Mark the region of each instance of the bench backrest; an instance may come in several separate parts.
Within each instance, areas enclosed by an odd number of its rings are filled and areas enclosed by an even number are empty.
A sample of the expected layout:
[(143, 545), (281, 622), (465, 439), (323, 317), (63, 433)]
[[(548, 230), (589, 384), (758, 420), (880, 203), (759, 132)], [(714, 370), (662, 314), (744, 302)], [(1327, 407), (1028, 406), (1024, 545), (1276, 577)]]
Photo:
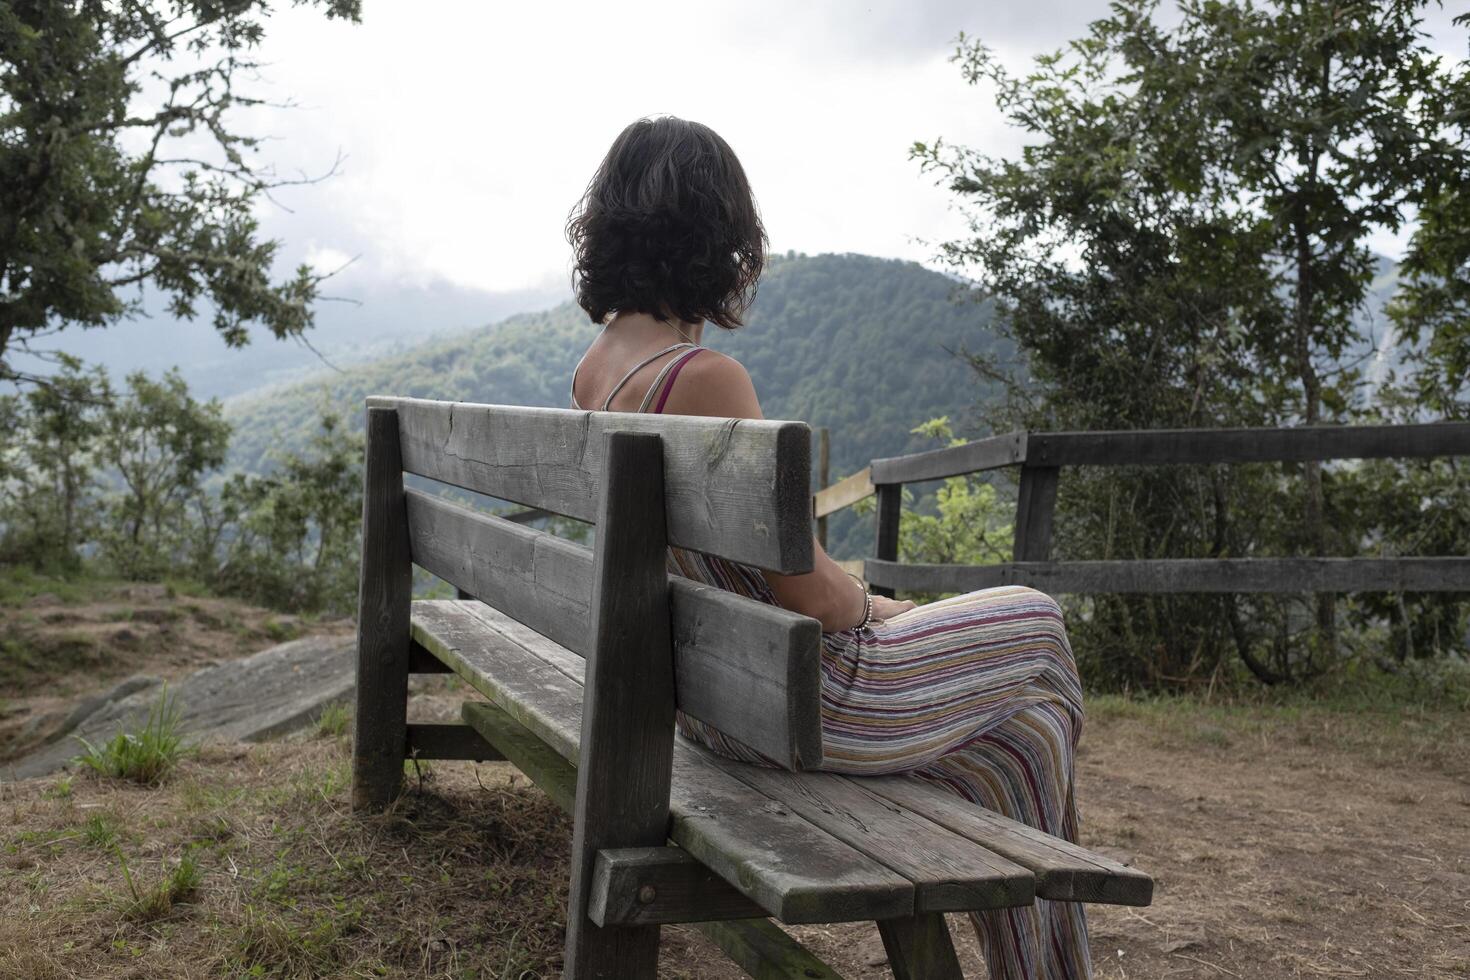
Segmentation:
[[(652, 432), (662, 437), (664, 511), (668, 544), (775, 571), (797, 574), (811, 569), (810, 432), (805, 423), (715, 419), (528, 408), (373, 397), (368, 409), (395, 413), (400, 471), (591, 523), (597, 519), (605, 431)], [(814, 766), (820, 759), (820, 626), (810, 618), (681, 578), (669, 578), (677, 707), (793, 769)], [(414, 563), (583, 657), (590, 654), (594, 553), (581, 545), (411, 489), (404, 492), (409, 556)]]

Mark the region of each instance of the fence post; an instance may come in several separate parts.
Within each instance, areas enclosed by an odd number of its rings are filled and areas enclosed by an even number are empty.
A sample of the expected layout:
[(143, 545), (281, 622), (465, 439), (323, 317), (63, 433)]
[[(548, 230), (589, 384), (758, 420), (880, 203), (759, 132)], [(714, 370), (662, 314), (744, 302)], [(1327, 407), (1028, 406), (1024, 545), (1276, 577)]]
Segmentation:
[[(896, 561), (898, 556), (898, 541), (901, 512), (902, 484), (877, 484), (875, 488), (877, 501), (876, 512), (876, 537), (875, 558), (879, 560)], [(895, 590), (885, 587), (874, 587), (873, 594), (892, 597)]]
[(1016, 522), (1014, 532), (1013, 561), (1050, 561), (1053, 520), (1059, 472), (1059, 467), (1023, 465), (1021, 469)]

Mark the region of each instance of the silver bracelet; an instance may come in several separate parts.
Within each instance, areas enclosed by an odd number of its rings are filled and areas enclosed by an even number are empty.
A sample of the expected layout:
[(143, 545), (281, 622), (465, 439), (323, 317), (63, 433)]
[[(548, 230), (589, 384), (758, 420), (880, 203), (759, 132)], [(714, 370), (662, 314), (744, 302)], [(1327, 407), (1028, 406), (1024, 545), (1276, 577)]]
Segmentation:
[(865, 608), (864, 617), (854, 629), (859, 630), (869, 627), (873, 621), (873, 603), (872, 596), (864, 590)]

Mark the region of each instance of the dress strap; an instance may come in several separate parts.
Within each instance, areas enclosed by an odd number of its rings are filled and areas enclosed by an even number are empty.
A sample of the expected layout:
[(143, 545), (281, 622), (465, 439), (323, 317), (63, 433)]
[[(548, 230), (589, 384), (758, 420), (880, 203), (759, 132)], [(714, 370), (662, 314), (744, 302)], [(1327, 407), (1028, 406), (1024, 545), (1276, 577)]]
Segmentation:
[(682, 342), (665, 348), (639, 362), (623, 376), (611, 390), (600, 409), (607, 412), (612, 400), (631, 378), (635, 374), (644, 367), (661, 357), (675, 351), (695, 347), (692, 343)]
[(672, 390), (675, 380), (685, 364), (706, 348), (696, 346), (666, 365), (650, 387), (638, 412), (646, 412), (656, 393), (660, 395), (652, 414), (661, 414)]

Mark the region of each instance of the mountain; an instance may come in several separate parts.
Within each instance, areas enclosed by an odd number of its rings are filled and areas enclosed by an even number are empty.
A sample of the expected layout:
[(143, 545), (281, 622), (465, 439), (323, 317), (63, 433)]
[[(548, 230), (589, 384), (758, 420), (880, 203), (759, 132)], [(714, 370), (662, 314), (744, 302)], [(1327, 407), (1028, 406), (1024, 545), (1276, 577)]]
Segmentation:
[[(767, 417), (800, 419), (830, 430), (832, 480), (858, 470), (877, 457), (933, 447), (908, 431), (931, 417), (948, 414), (962, 432), (975, 406), (992, 393), (955, 351), (988, 352), (999, 342), (989, 328), (992, 307), (956, 280), (913, 263), (851, 254), (799, 255), (773, 256), (744, 328), (730, 333), (708, 329), (704, 342), (739, 359), (749, 370)], [(372, 393), (533, 406), (566, 407), (572, 368), (598, 330), (573, 303), (565, 303), (543, 312), (513, 316), (489, 327), (435, 339), (393, 355), (230, 400), (225, 407), (234, 426), (233, 465), (250, 471), (269, 468), (271, 451), (304, 444), (324, 407), (343, 412), (360, 428), (363, 400)], [(866, 551), (868, 538), (846, 517), (831, 528), (835, 553)]]
[[(494, 321), (520, 311), (542, 309), (567, 297), (566, 287), (490, 293), (444, 283), (421, 286), (374, 283), (358, 277), (339, 284), (331, 279), (327, 291), (332, 298), (318, 302), (308, 341), (278, 341), (259, 328), (251, 329), (251, 343), (241, 349), (229, 349), (212, 325), (212, 310), (203, 302), (196, 321), (178, 320), (165, 313), (167, 299), (155, 291), (145, 290), (140, 301), (145, 313), (103, 329), (68, 328), (38, 347), (73, 354), (89, 364), (104, 366), (115, 380), (135, 370), (155, 375), (177, 366), (195, 396), (228, 398), (263, 386), (306, 380), (326, 369), (325, 363), (343, 367), (395, 355), (437, 336)], [(15, 367), (44, 374), (53, 368), (48, 360), (15, 354)]]

